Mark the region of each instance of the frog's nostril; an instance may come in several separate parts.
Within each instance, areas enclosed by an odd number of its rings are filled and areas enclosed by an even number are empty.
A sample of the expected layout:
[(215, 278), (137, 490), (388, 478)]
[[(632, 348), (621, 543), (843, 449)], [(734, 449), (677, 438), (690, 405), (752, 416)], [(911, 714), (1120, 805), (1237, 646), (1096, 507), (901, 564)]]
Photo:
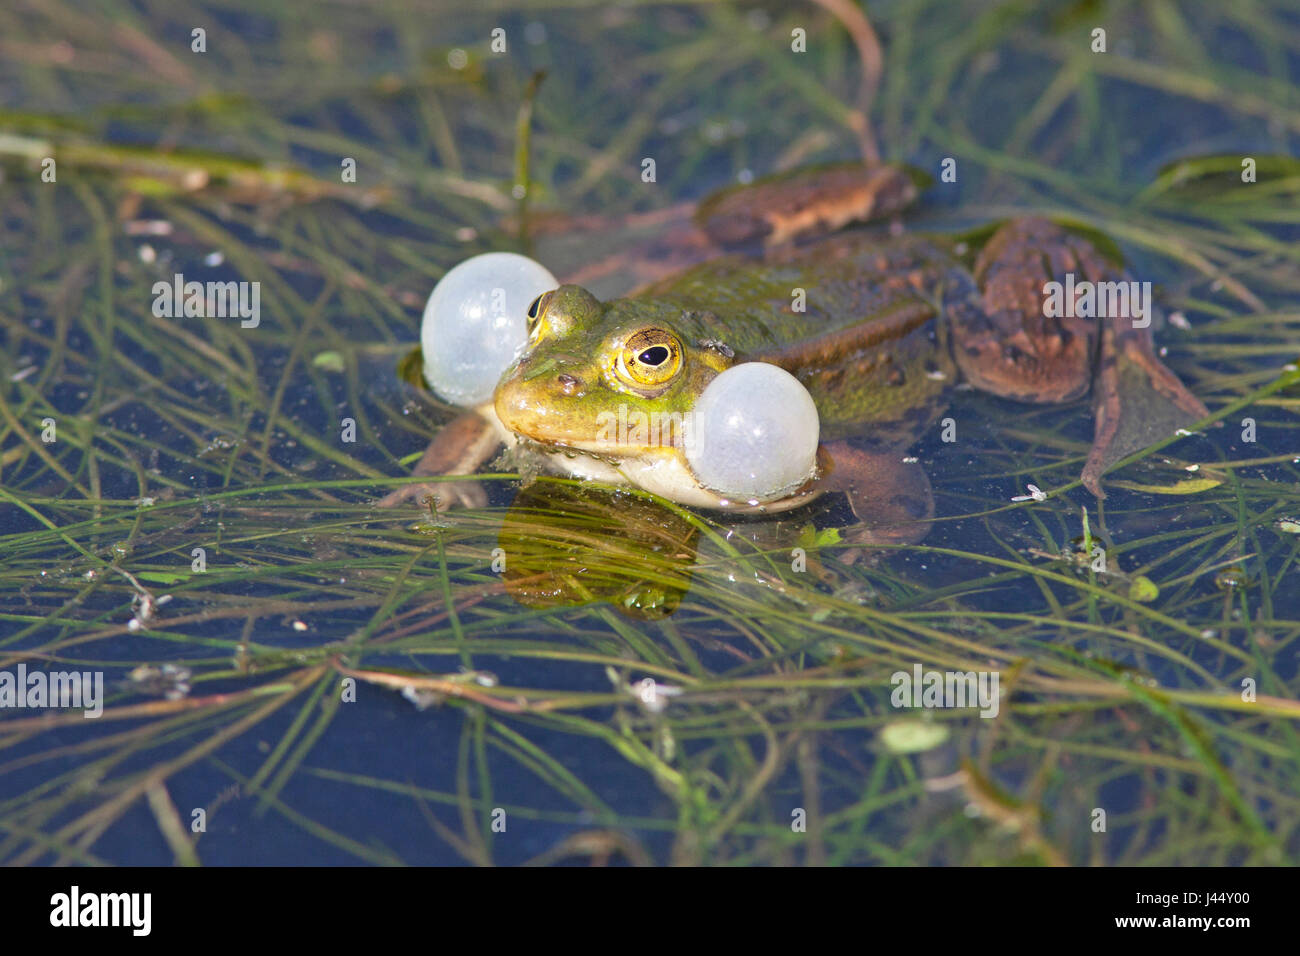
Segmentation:
[(557, 376), (557, 381), (563, 393), (567, 395), (573, 395), (580, 389), (581, 383), (576, 377), (565, 373), (562, 373)]

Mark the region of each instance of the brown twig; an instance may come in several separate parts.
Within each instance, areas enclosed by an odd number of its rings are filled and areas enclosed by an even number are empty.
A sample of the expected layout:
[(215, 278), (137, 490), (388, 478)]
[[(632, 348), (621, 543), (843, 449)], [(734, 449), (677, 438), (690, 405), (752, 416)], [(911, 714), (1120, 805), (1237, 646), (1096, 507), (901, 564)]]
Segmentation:
[(871, 164), (879, 164), (881, 157), (869, 117), (883, 71), (883, 53), (878, 39), (863, 9), (852, 0), (812, 0), (818, 5), (830, 13), (845, 27), (857, 49), (862, 66), (862, 77), (859, 88), (857, 109), (850, 112), (850, 120), (858, 136), (864, 159)]

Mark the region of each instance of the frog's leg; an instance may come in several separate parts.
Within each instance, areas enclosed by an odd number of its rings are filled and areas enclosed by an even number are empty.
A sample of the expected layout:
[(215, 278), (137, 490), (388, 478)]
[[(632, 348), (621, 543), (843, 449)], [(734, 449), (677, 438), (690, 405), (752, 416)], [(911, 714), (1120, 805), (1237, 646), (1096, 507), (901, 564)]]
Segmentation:
[(832, 232), (852, 223), (879, 220), (900, 212), (915, 199), (918, 190), (912, 175), (901, 166), (841, 163), (805, 168), (760, 179), (750, 184), (729, 188), (701, 202), (694, 221), (714, 243), (727, 248), (758, 243), (767, 248)]
[(582, 285), (604, 299), (623, 296), (725, 253), (760, 255), (766, 250), (833, 231), (855, 222), (866, 222), (895, 216), (914, 200), (919, 191), (913, 174), (897, 165), (866, 165), (854, 162), (800, 168), (725, 189), (704, 199), (697, 209), (690, 203), (619, 217), (586, 216), (534, 221), (536, 252), (564, 283)]
[(955, 361), (968, 381), (985, 391), (1023, 401), (1047, 403), (1066, 402), (1082, 396), (1092, 385), (1095, 422), (1093, 444), (1082, 474), (1083, 485), (1101, 499), (1100, 476), (1113, 462), (1161, 437), (1208, 414), (1203, 404), (1154, 356), (1149, 329), (1135, 327), (1132, 316), (1094, 318), (1046, 316), (1044, 285), (1051, 281), (1064, 282), (1067, 273), (1094, 283), (1131, 280), (1088, 241), (1047, 220), (1028, 218), (1010, 220), (993, 235), (976, 259), (975, 278), (981, 290), (981, 301), (958, 303), (949, 308)]
[(1094, 385), (1094, 441), (1081, 476), (1084, 485), (1099, 498), (1104, 497), (1099, 480), (1106, 469), (1124, 457), (1209, 415), (1208, 408), (1155, 356), (1149, 328), (1135, 328), (1129, 318), (1102, 319), (1101, 348)]
[(844, 491), (851, 507), (861, 523), (846, 532), (846, 540), (865, 546), (912, 544), (919, 542), (928, 533), (934, 514), (934, 499), (928, 478), (920, 464), (903, 462), (903, 451), (894, 449), (869, 451), (839, 440), (823, 446), (833, 462), (825, 482), (826, 491)]
[[(498, 434), (488, 421), (476, 412), (468, 412), (459, 416), (439, 430), (412, 471), (413, 475), (471, 474), (487, 460), (501, 443)], [(431, 495), (443, 509), (460, 505), (466, 507), (484, 507), (488, 500), (479, 482), (439, 482), (401, 485), (376, 503), (381, 507), (392, 507), (413, 499), (417, 501)]]

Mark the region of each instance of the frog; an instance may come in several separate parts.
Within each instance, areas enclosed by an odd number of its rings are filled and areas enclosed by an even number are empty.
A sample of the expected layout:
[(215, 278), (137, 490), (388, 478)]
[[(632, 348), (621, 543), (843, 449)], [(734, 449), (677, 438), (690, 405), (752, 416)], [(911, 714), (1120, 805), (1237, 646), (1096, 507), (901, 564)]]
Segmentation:
[[(1079, 226), (1038, 216), (1014, 217), (988, 227), (977, 240), (902, 231), (899, 216), (916, 199), (924, 180), (902, 165), (847, 163), (784, 174), (726, 190), (701, 203), (688, 228), (669, 234), (667, 251), (653, 256), (648, 280), (627, 295), (603, 300), (573, 280), (538, 296), (528, 305), (528, 344), (502, 377), (491, 401), (451, 422), (437, 435), (416, 467), (416, 474), (471, 474), (504, 445), (516, 465), (589, 481), (636, 488), (689, 507), (740, 514), (777, 514), (806, 506), (828, 492), (843, 492), (858, 522), (860, 544), (894, 544), (920, 541), (933, 521), (934, 503), (928, 477), (906, 450), (941, 419), (961, 384), (1015, 402), (1069, 405), (1092, 395), (1093, 441), (1081, 474), (1081, 484), (1101, 500), (1101, 474), (1120, 457), (1149, 443), (1135, 424), (1154, 416), (1163, 426), (1186, 427), (1209, 415), (1205, 406), (1155, 354), (1149, 323), (1121, 315), (1081, 317), (1044, 308), (1047, 285), (1072, 277), (1095, 283), (1133, 280), (1114, 251)], [(743, 362), (770, 362), (795, 376), (813, 398), (821, 424), (816, 464), (806, 482), (769, 499), (736, 498), (707, 487), (693, 473), (679, 434), (651, 442), (632, 442), (607, 428), (610, 414), (686, 415), (714, 377)], [(484, 503), (477, 482), (401, 487), (382, 501), (388, 506), (431, 491), (444, 507)], [(894, 228), (881, 233), (868, 225), (892, 217)]]

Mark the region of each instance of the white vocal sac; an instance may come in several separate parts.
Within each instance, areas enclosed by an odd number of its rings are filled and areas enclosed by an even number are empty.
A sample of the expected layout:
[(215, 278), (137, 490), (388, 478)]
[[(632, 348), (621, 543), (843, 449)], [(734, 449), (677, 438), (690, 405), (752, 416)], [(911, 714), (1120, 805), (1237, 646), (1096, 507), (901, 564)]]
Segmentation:
[(477, 255), (450, 269), (436, 285), (425, 307), (420, 335), (426, 382), (444, 400), (464, 407), (475, 407), (489, 401), (502, 375), (522, 353), (527, 343), (527, 308), (536, 297), (559, 286), (557, 280), (544, 266), (520, 254), (496, 252)]
[(687, 462), (703, 486), (738, 500), (770, 501), (787, 495), (814, 475), (819, 437), (819, 416), (811, 395), (793, 375), (773, 364), (757, 362), (739, 364), (719, 374), (703, 391), (688, 420), (695, 432), (686, 443)]

